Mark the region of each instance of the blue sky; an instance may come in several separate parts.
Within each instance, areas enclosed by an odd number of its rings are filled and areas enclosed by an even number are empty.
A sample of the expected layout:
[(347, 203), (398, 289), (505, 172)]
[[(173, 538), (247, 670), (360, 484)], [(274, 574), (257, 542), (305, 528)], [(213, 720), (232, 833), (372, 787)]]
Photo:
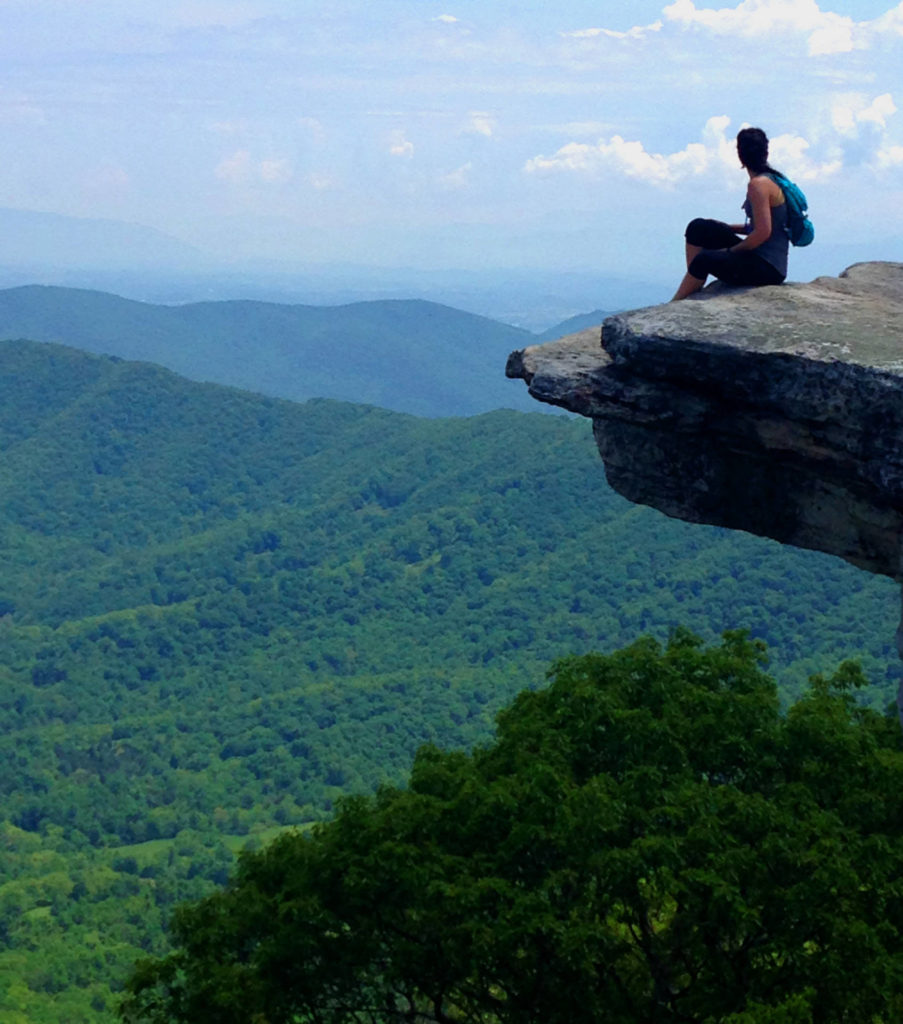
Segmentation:
[(684, 223), (696, 214), (736, 219), (746, 180), (736, 161), (732, 139), (743, 124), (761, 125), (773, 139), (773, 162), (799, 181), (809, 196), (819, 239), (811, 250), (796, 254), (793, 276), (802, 279), (872, 257), (902, 259), (903, 156), (903, 4), (865, 0), (632, 1), (310, 0), (0, 0), (1, 206), (146, 224), (227, 258), (476, 268), (527, 267), (678, 274)]

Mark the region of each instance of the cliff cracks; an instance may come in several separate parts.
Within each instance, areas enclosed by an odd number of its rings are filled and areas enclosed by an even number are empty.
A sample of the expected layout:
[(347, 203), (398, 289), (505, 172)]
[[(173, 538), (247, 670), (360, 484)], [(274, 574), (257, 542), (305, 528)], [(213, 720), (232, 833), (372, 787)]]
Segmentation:
[(532, 397), (592, 418), (594, 434), (610, 485), (625, 497), (682, 519), (744, 530), (797, 546), (832, 553), (868, 571), (903, 579), (903, 263), (860, 263), (836, 277), (760, 289), (727, 290), (717, 285), (684, 302), (660, 305), (612, 316), (598, 328), (510, 354), (506, 374), (526, 381)]

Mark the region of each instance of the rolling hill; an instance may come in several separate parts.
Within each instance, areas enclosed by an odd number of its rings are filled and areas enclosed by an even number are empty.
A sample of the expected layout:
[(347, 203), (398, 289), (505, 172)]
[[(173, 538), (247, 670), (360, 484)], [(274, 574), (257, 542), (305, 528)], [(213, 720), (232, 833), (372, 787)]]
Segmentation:
[(134, 301), (98, 291), (32, 285), (0, 290), (0, 338), (58, 342), (89, 352), (157, 363), (195, 381), (210, 381), (297, 401), (318, 397), (359, 402), (427, 417), (472, 415), (504, 407), (535, 411), (537, 407), (521, 386), (503, 377), (507, 353), (537, 340), (530, 332), (424, 300), (385, 300), (337, 306), (303, 306), (245, 300), (168, 306)]

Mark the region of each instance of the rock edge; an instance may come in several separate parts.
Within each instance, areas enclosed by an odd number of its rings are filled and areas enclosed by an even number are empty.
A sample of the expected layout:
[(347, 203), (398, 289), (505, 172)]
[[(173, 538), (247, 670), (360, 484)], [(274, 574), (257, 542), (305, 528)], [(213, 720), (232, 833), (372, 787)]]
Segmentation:
[(854, 264), (837, 278), (823, 277), (809, 283), (752, 289), (707, 288), (694, 299), (640, 309), (608, 318), (601, 327), (510, 354), (506, 375), (526, 380), (531, 396), (591, 418), (609, 483), (624, 496), (683, 519), (741, 529), (798, 546), (833, 553), (869, 571), (900, 578), (903, 523), (903, 263)]

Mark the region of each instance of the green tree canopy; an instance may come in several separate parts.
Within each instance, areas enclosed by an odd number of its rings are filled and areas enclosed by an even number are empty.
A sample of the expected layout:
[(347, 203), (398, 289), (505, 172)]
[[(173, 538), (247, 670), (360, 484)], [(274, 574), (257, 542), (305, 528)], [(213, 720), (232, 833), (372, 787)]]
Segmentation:
[(867, 1022), (899, 1020), (903, 1006), (903, 756), (897, 722), (858, 705), (851, 692), (862, 676), (847, 663), (830, 679), (816, 678), (804, 697), (782, 714), (775, 684), (762, 669), (762, 648), (737, 632), (710, 649), (688, 633), (677, 633), (665, 649), (648, 638), (610, 656), (590, 655), (559, 662), (548, 690), (522, 693), (499, 717), (497, 741), (470, 754), (423, 748), (416, 757), (409, 787), (346, 800), (333, 820), (307, 835), (290, 834), (244, 859), (226, 889), (176, 914), (176, 952), (137, 966), (121, 1010), (125, 1022), (228, 1024), (444, 1022), (594, 1022)]

